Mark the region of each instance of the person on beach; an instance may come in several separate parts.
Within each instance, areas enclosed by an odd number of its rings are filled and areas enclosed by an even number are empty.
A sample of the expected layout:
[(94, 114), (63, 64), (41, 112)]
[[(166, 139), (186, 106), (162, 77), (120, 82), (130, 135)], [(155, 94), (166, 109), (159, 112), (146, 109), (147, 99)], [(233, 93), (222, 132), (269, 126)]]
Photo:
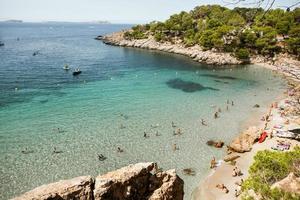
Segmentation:
[(207, 126), (207, 124), (204, 119), (201, 119), (201, 124), (205, 126)]
[(232, 176), (234, 177), (243, 175), (241, 171), (241, 170), (236, 167), (233, 169)]
[(230, 192), (229, 191), (227, 187), (223, 184), (218, 184), (215, 186), (219, 189), (220, 189), (226, 193)]
[(178, 135), (182, 134), (182, 132), (180, 128), (179, 127), (176, 131), (177, 136)]
[(146, 132), (144, 132), (144, 138), (147, 138), (148, 136)]
[(174, 122), (172, 120), (172, 128), (175, 128), (176, 126)]
[(172, 147), (173, 151), (179, 150), (179, 149), (176, 144), (173, 144), (173, 149)]
[(270, 120), (269, 116), (270, 118), (270, 116), (267, 114), (265, 119), (268, 123)]
[(231, 105), (234, 106), (234, 102), (232, 101), (231, 100)]
[(229, 109), (228, 104), (226, 107), (227, 112)]
[(237, 176), (236, 168), (234, 168), (232, 172), (232, 176), (235, 177)]
[(117, 152), (120, 153), (124, 152), (124, 150), (123, 150), (119, 147), (117, 147)]
[(218, 112), (215, 112), (214, 117), (216, 120), (219, 116), (218, 115)]
[(235, 197), (236, 197), (240, 196), (242, 191), (241, 190), (241, 186), (237, 186), (237, 188), (235, 190)]
[(216, 164), (216, 160), (214, 156), (210, 163), (210, 167), (211, 169), (215, 168), (217, 163)]
[(265, 131), (267, 129), (268, 123), (269, 122), (265, 122), (264, 129)]
[(157, 130), (155, 133), (156, 136), (160, 136), (159, 132)]
[(98, 154), (98, 159), (99, 161), (103, 161), (107, 158), (102, 154)]
[(239, 180), (241, 181), (237, 181), (236, 180), (235, 185), (240, 186), (243, 184), (244, 180), (242, 179)]

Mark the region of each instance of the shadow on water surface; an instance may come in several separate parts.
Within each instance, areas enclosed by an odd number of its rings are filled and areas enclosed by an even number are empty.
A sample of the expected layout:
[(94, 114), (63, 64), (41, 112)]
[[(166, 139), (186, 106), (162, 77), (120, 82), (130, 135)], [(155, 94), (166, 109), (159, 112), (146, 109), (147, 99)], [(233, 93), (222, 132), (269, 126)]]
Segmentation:
[(166, 82), (166, 83), (170, 88), (182, 90), (184, 92), (190, 93), (198, 91), (207, 90), (207, 89), (210, 90), (219, 91), (219, 89), (214, 88), (210, 87), (206, 87), (198, 83), (193, 82), (189, 81), (185, 81), (181, 79), (177, 78), (176, 79), (172, 79)]

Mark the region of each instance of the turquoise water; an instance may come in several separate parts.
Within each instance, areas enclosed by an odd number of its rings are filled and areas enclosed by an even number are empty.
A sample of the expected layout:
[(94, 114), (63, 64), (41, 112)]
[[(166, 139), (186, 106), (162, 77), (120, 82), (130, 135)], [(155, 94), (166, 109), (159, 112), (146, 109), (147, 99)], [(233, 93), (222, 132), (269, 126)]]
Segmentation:
[[(156, 161), (164, 170), (174, 168), (185, 181), (186, 200), (190, 197), (191, 193), (209, 171), (209, 162), (212, 156), (222, 157), (224, 151), (208, 147), (205, 143), (210, 139), (221, 139), (228, 143), (241, 129), (243, 123), (255, 112), (265, 110), (264, 106), (258, 109), (253, 108), (253, 104), (267, 105), (285, 89), (285, 82), (271, 71), (254, 66), (235, 67), (231, 69), (214, 70), (181, 56), (144, 50), (107, 46), (93, 39), (97, 35), (124, 29), (130, 25), (53, 24), (0, 24), (0, 38), (6, 45), (0, 48), (0, 185), (1, 199), (6, 199), (43, 184), (82, 175), (97, 175), (135, 162)], [(73, 68), (79, 67), (84, 72), (76, 78), (61, 68), (66, 62)], [(196, 176), (184, 176), (180, 170), (190, 167), (196, 170)], [(184, 133), (179, 136), (173, 136), (172, 120)], [(218, 119), (213, 118), (214, 112), (220, 107), (222, 111)], [(234, 106), (229, 105), (229, 111), (225, 110), (227, 99), (234, 101)], [(97, 154), (102, 154), (108, 158), (104, 161), (98, 161)], [(201, 118), (205, 119), (210, 126), (201, 126)], [(177, 144), (180, 150), (172, 151), (172, 144)], [(123, 153), (117, 153), (117, 147), (124, 149)], [(33, 51), (39, 50), (38, 56), (32, 56)], [(27, 154), (21, 152), (26, 149), (34, 152)], [(53, 154), (54, 148), (63, 153)], [(148, 134), (150, 138), (143, 138), (144, 132)]]

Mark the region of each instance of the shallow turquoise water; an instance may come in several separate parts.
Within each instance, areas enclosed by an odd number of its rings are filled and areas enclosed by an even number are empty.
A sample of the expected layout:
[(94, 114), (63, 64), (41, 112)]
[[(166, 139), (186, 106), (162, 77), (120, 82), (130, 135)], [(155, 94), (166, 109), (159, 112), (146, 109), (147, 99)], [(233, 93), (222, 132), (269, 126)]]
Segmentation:
[[(143, 50), (106, 46), (92, 39), (95, 35), (115, 31), (129, 26), (126, 25), (63, 25), (51, 25), (47, 24), (33, 25), (5, 25), (0, 25), (0, 32), (6, 46), (0, 49), (0, 90), (0, 187), (1, 199), (7, 199), (42, 184), (82, 175), (97, 175), (133, 163), (147, 161), (155, 161), (164, 169), (175, 168), (184, 180), (186, 197), (188, 200), (192, 191), (209, 172), (208, 164), (212, 156), (222, 157), (223, 151), (208, 147), (205, 143), (210, 139), (221, 139), (228, 143), (240, 130), (242, 124), (255, 112), (265, 110), (264, 106), (258, 109), (253, 108), (253, 104), (267, 105), (285, 89), (284, 81), (268, 70), (253, 66), (236, 67), (232, 69), (212, 70), (181, 56)], [(77, 79), (61, 69), (65, 62), (74, 67), (80, 66), (83, 72)], [(181, 169), (191, 167), (196, 170), (196, 176), (186, 176), (181, 173)], [(184, 131), (182, 136), (173, 136), (172, 121)], [(221, 117), (214, 120), (213, 115), (219, 106), (222, 110)], [(96, 156), (102, 152), (108, 159), (100, 163)], [(235, 105), (226, 110), (226, 99), (233, 100)], [(210, 126), (201, 126), (201, 118), (206, 120)], [(172, 146), (175, 142), (180, 149), (172, 152)], [(33, 58), (32, 53), (37, 49), (42, 52)], [(27, 148), (34, 152), (29, 154), (20, 153)], [(64, 153), (53, 154), (54, 147)], [(117, 147), (124, 149), (124, 153), (117, 153)], [(150, 138), (142, 137), (145, 131)], [(16, 37), (21, 37), (20, 41), (16, 41)], [(62, 131), (58, 134), (57, 127)], [(16, 92), (15, 87), (19, 88)]]

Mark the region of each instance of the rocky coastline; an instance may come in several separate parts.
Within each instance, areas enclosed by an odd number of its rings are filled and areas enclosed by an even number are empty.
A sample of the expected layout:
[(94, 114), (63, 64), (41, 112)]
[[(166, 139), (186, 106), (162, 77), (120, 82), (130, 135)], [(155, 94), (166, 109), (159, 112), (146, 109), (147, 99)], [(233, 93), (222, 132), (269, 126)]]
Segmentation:
[(241, 64), (244, 62), (239, 60), (234, 57), (229, 53), (224, 53), (218, 52), (211, 50), (205, 51), (198, 45), (190, 47), (186, 47), (180, 43), (174, 43), (166, 42), (162, 43), (158, 42), (151, 36), (145, 39), (133, 40), (128, 40), (124, 38), (125, 31), (121, 31), (104, 36), (99, 36), (94, 39), (103, 40), (103, 43), (110, 45), (126, 47), (130, 47), (161, 51), (178, 54), (186, 56), (198, 62), (213, 65), (236, 65)]
[(138, 200), (182, 200), (184, 195), (183, 187), (184, 185), (183, 180), (176, 174), (175, 170), (170, 170), (161, 172), (159, 171), (156, 163), (148, 163), (139, 163), (127, 166), (122, 168), (94, 178), (90, 176), (83, 176), (67, 180), (61, 180), (61, 181), (40, 186), (12, 200), (31, 200), (35, 199), (44, 200), (71, 200), (69, 199), (78, 200), (129, 200), (133, 199)]

